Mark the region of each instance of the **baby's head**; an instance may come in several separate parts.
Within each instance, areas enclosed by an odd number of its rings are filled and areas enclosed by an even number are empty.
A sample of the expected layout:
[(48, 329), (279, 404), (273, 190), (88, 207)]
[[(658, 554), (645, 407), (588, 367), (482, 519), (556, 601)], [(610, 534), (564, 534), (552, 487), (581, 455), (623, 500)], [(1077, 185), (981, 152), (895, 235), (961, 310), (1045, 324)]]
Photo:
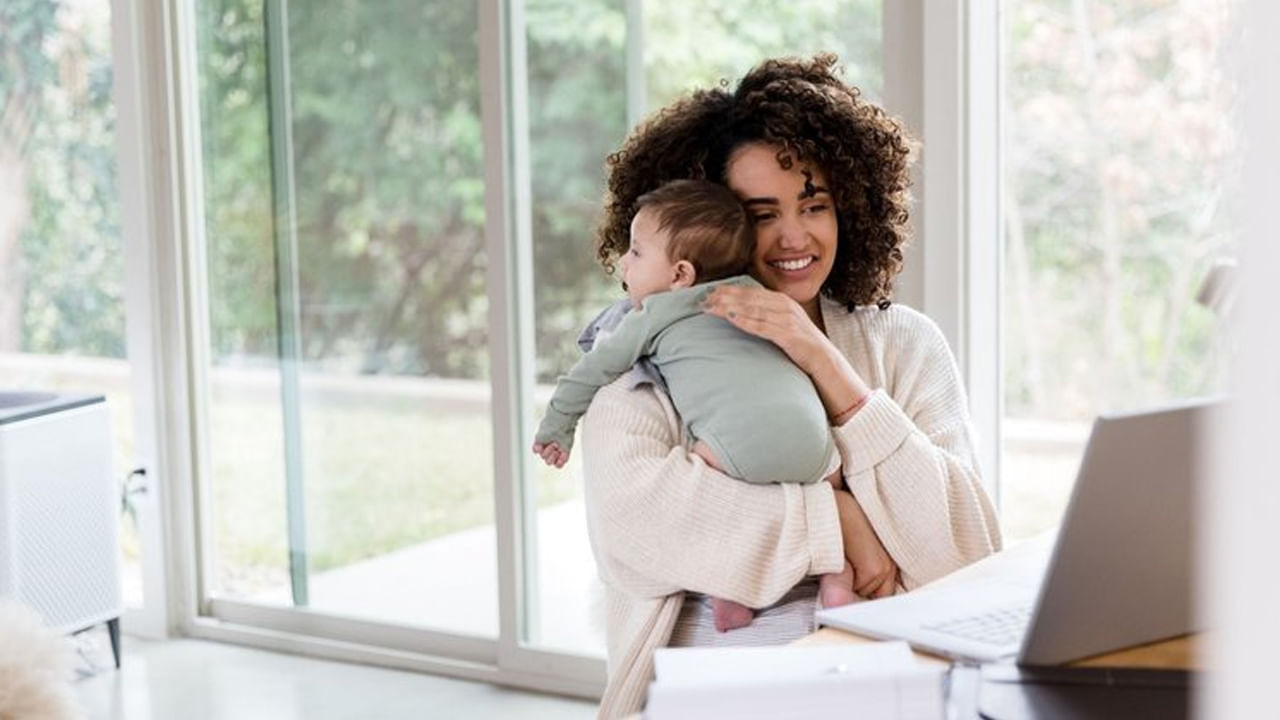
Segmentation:
[(748, 270), (754, 250), (755, 236), (749, 217), (738, 198), (727, 187), (703, 180), (676, 180), (638, 198), (630, 232), (630, 246), (620, 260), (623, 282), (633, 306), (639, 308), (644, 298), (652, 294), (744, 273)]

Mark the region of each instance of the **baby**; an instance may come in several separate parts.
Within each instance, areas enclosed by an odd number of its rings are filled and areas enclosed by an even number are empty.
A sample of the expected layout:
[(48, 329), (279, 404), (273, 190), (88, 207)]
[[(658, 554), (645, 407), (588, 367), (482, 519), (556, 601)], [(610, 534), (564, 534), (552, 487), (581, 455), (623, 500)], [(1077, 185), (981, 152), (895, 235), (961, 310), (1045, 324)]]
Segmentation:
[[(724, 319), (703, 312), (700, 304), (715, 284), (759, 285), (744, 274), (754, 251), (754, 231), (744, 208), (729, 189), (709, 181), (673, 181), (638, 199), (629, 249), (620, 261), (624, 285), (633, 309), (608, 337), (603, 338), (560, 379), (536, 434), (533, 449), (549, 466), (562, 467), (569, 457), (576, 424), (599, 389), (619, 377), (644, 356), (659, 370), (692, 444), (691, 450), (713, 468), (735, 478), (754, 483), (810, 483), (825, 480), (841, 488), (840, 462), (824, 408), (809, 378), (774, 343), (739, 330)], [(846, 561), (844, 572), (820, 577), (820, 601), (827, 608), (854, 601), (852, 566)], [(721, 632), (750, 624), (754, 614), (749, 608), (725, 599), (712, 599), (716, 626)]]

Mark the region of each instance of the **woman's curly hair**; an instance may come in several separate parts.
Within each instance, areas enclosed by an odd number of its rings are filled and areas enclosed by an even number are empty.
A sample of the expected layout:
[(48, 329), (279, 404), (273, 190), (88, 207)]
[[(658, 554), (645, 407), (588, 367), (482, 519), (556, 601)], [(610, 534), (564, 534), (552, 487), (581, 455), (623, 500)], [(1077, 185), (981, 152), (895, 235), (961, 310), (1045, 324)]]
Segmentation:
[(727, 164), (735, 149), (759, 141), (779, 148), (779, 164), (785, 168), (794, 160), (813, 164), (824, 170), (838, 216), (838, 244), (834, 266), (821, 292), (851, 308), (874, 303), (887, 308), (892, 295), (893, 279), (901, 269), (908, 232), (909, 174), (912, 144), (901, 124), (840, 79), (835, 55), (823, 53), (808, 59), (771, 59), (760, 64), (743, 77), (731, 94), (725, 86), (696, 91), (664, 108), (641, 124), (607, 160), (609, 174), (602, 222), (597, 233), (597, 256), (608, 272), (613, 273), (614, 260), (627, 250), (636, 199), (670, 180), (707, 179), (726, 184)]

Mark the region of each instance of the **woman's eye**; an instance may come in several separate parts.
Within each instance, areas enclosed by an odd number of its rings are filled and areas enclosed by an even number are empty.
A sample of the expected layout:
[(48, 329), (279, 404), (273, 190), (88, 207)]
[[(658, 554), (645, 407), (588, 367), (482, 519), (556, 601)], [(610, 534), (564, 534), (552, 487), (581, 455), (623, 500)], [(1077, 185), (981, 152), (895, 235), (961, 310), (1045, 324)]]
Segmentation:
[(634, 248), (630, 248), (630, 254), (637, 257), (639, 256), (638, 250)]
[(771, 213), (763, 213), (752, 216), (752, 221), (758, 224), (772, 219), (777, 216)]
[(817, 204), (806, 207), (805, 212), (812, 214), (819, 214), (826, 211), (828, 208), (828, 206), (824, 204)]

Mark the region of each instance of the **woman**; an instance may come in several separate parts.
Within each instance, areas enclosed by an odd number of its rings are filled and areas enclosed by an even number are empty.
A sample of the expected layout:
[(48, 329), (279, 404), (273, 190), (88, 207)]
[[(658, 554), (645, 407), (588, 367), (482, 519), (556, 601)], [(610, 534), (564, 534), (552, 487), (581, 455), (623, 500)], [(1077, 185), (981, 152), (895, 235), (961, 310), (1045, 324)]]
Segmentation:
[[(723, 288), (710, 295), (705, 310), (776, 344), (811, 377), (830, 416), (848, 491), (833, 491), (832, 485), (751, 485), (721, 475), (686, 450), (680, 419), (663, 391), (630, 375), (601, 390), (584, 419), (582, 432), (588, 526), (606, 596), (609, 679), (599, 714), (609, 718), (642, 708), (655, 648), (666, 645), (786, 643), (812, 631), (816, 575), (840, 570), (847, 546), (863, 596), (878, 596), (927, 583), (1000, 548), (998, 522), (976, 471), (965, 399), (953, 358), (937, 326), (915, 311), (889, 302), (893, 278), (901, 268), (906, 226), (909, 149), (901, 127), (837, 78), (834, 55), (807, 60), (769, 60), (747, 74), (732, 93), (722, 89), (700, 91), (667, 107), (636, 130), (610, 161), (609, 193), (597, 251), (607, 270), (625, 249), (636, 198), (672, 179), (705, 178), (724, 183), (744, 201), (755, 223), (757, 243), (751, 272), (766, 288)], [(752, 626), (722, 635), (711, 631), (706, 596), (724, 597), (761, 610)], [(842, 538), (838, 509), (857, 518)]]

